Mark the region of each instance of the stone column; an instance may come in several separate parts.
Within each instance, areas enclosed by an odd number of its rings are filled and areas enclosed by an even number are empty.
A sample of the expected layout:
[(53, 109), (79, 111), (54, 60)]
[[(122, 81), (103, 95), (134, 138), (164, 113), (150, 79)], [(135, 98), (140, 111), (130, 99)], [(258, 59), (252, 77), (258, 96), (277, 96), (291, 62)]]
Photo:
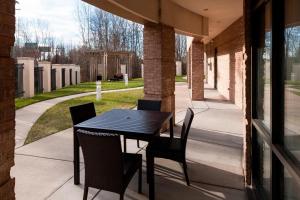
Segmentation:
[(15, 195), (14, 190), (15, 179), (10, 177), (10, 170), (14, 163), (15, 132), (15, 104), (14, 100), (15, 96), (15, 61), (10, 57), (11, 48), (14, 44), (15, 22), (15, 0), (6, 0), (4, 1), (0, 1), (0, 200), (11, 200), (15, 199)]
[(51, 92), (51, 62), (45, 61), (41, 61), (37, 64), (39, 64), (39, 67), (43, 67), (43, 84), (44, 92)]
[(194, 39), (191, 45), (191, 68), (190, 66), (191, 72), (191, 82), (192, 96), (192, 100), (204, 100), (204, 44), (199, 40), (194, 38)]
[(17, 59), (17, 63), (20, 64), (24, 64), (23, 75), (23, 81), (24, 97), (29, 98), (27, 97), (32, 97), (35, 95), (34, 76), (34, 69), (36, 60), (32, 57), (18, 57)]
[(175, 88), (175, 75), (176, 71), (175, 58), (175, 33), (174, 28), (165, 25), (148, 23), (144, 27), (144, 89), (145, 99), (162, 100), (162, 111), (175, 111), (175, 98), (174, 94)]

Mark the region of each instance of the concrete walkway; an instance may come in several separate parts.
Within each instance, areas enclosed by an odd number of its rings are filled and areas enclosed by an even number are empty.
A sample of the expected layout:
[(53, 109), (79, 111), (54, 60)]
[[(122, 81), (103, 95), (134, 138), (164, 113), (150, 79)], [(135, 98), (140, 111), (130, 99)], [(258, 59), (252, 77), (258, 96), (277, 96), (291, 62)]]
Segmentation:
[[(176, 121), (175, 134), (179, 136), (182, 121), (187, 107), (192, 107), (196, 115), (193, 122), (187, 146), (188, 173), (191, 180), (191, 187), (186, 186), (180, 165), (175, 162), (162, 159), (155, 159), (155, 170), (156, 176), (155, 183), (157, 199), (176, 200), (186, 199), (193, 200), (242, 200), (247, 199), (244, 190), (244, 179), (242, 169), (242, 111), (232, 104), (226, 101), (223, 101), (221, 96), (214, 90), (210, 89), (205, 90), (206, 101), (194, 102), (190, 100), (189, 93), (185, 84), (176, 84)], [(19, 200), (51, 199), (56, 200), (76, 200), (82, 199), (83, 191), (84, 167), (82, 163), (81, 184), (77, 186), (73, 184), (72, 129), (68, 129), (16, 149), (15, 162), (16, 164), (12, 171), (12, 176), (16, 177), (16, 198)], [(144, 161), (143, 184), (143, 194), (137, 194), (137, 176), (134, 177), (125, 193), (125, 199), (129, 200), (139, 200), (148, 199), (148, 186), (145, 179), (145, 163)], [(90, 189), (88, 199), (103, 200), (108, 200), (119, 199), (119, 195), (109, 192)], [(138, 149), (134, 140), (128, 140), (127, 148), (128, 152), (141, 153), (145, 162), (145, 151), (146, 143), (143, 143), (143, 149)]]
[[(16, 110), (16, 115), (15, 119), (16, 123), (16, 134), (15, 139), (16, 143), (15, 148), (19, 148), (19, 147), (23, 146), (27, 136), (30, 130), (33, 125), (37, 120), (45, 111), (58, 103), (71, 99), (79, 97), (88, 96), (96, 93), (94, 92), (87, 92), (89, 93), (84, 93), (66, 96), (47, 100), (30, 105), (20, 109)], [(126, 89), (114, 90), (103, 91), (102, 93), (106, 93), (123, 91), (127, 91), (139, 89), (141, 89), (144, 87), (139, 87), (135, 88), (130, 88)]]

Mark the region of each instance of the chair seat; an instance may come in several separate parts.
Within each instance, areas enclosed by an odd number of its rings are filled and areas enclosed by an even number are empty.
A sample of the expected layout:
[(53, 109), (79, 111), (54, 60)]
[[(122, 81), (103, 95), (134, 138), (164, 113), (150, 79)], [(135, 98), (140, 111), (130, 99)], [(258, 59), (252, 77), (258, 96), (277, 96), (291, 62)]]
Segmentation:
[(126, 182), (130, 182), (131, 178), (139, 168), (141, 163), (142, 163), (142, 155), (140, 154), (124, 153), (122, 154), (123, 158), (123, 167), (124, 171), (123, 172)]
[(151, 141), (146, 150), (148, 154), (149, 154), (155, 157), (167, 158), (168, 159), (180, 160), (184, 157), (182, 147), (181, 141), (182, 142), (180, 138), (172, 138), (172, 139), (168, 137), (158, 137)]

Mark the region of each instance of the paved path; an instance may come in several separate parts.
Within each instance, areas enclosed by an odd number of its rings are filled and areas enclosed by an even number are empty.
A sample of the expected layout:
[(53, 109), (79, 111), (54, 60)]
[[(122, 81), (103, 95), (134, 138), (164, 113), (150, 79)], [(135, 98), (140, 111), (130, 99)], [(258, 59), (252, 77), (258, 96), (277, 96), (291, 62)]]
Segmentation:
[[(89, 92), (87, 93), (83, 93), (56, 98), (47, 100), (33, 104), (17, 110), (15, 119), (16, 123), (16, 134), (15, 138), (16, 142), (15, 148), (19, 148), (19, 147), (23, 146), (27, 136), (30, 130), (33, 125), (37, 120), (45, 111), (58, 103), (71, 99), (79, 97), (87, 96), (92, 95), (97, 93), (93, 92)], [(103, 91), (102, 93), (109, 93), (114, 92), (127, 91), (139, 89), (141, 89), (144, 87), (139, 87), (135, 88), (130, 88), (126, 89), (114, 90)]]
[[(156, 170), (155, 168), (156, 178), (155, 184), (157, 198), (163, 200), (179, 200), (183, 199), (196, 200), (200, 199), (205, 200), (218, 200), (222, 199), (239, 200), (245, 200), (244, 184), (244, 180), (242, 168), (242, 152), (243, 136), (242, 132), (243, 126), (242, 111), (236, 106), (226, 101), (223, 101), (221, 96), (214, 90), (205, 90), (205, 101), (190, 101), (189, 92), (186, 85), (182, 84), (176, 84), (175, 99), (176, 97), (176, 119), (177, 125), (174, 130), (177, 137), (180, 133), (180, 125), (182, 121), (187, 107), (192, 107), (195, 113), (195, 115), (188, 141), (186, 154), (188, 163), (188, 172), (191, 182), (191, 187), (186, 186), (183, 176), (181, 167), (178, 163), (162, 159), (155, 159)], [(15, 154), (15, 166), (12, 171), (12, 176), (16, 178), (16, 199), (21, 200), (39, 200), (43, 199), (60, 200), (82, 200), (83, 190), (84, 168), (82, 164), (81, 185), (73, 185), (73, 153), (72, 149), (73, 141), (73, 136), (72, 129), (70, 128), (16, 149)], [(148, 186), (145, 179), (145, 147), (146, 143), (141, 142), (142, 149), (138, 149), (135, 140), (127, 140), (127, 151), (133, 153), (139, 153), (143, 155), (144, 162), (143, 173), (143, 187), (142, 194), (137, 194), (137, 176), (134, 177), (125, 193), (125, 200), (144, 200), (148, 199)], [(88, 199), (98, 200), (103, 199), (108, 200), (119, 199), (118, 195), (109, 192), (90, 189)]]

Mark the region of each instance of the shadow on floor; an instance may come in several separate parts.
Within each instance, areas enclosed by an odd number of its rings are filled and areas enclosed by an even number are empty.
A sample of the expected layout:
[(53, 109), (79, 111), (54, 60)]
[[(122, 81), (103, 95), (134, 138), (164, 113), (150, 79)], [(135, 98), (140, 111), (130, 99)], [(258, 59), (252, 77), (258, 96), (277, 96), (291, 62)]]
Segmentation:
[[(233, 135), (235, 134), (225, 132), (208, 130), (203, 129), (191, 128), (190, 131), (188, 138), (190, 140), (192, 140), (204, 142), (212, 144), (220, 145), (229, 147), (242, 149), (243, 147), (243, 139), (242, 135)], [(174, 134), (176, 137), (180, 137), (181, 127), (181, 125), (176, 125), (174, 128)], [(166, 131), (165, 135), (170, 135)]]
[[(205, 184), (207, 185), (220, 187), (229, 189), (244, 190), (244, 177), (240, 175), (236, 174), (220, 169), (210, 166), (192, 161), (188, 160), (187, 164), (188, 166), (188, 172), (190, 180), (193, 183)], [(185, 183), (185, 178), (181, 169), (177, 171), (160, 163), (161, 162), (155, 162), (155, 172), (162, 176), (180, 180)]]
[[(216, 185), (208, 185), (203, 183), (197, 182), (191, 182), (191, 186), (187, 186), (185, 182), (180, 178), (175, 177), (168, 174), (164, 174), (160, 175), (155, 175), (155, 198), (159, 200), (165, 199), (172, 200), (181, 200), (185, 199), (190, 200), (245, 200), (245, 193), (243, 189), (233, 189), (224, 187), (220, 187)], [(148, 199), (148, 185), (146, 182), (146, 175), (147, 174), (143, 173), (143, 186), (142, 195), (137, 193), (137, 179), (135, 178), (133, 179), (125, 193), (125, 199), (135, 200), (139, 200)], [(99, 195), (94, 199), (103, 199), (106, 195), (108, 198), (108, 193), (105, 191), (101, 191)], [(159, 166), (155, 168), (157, 173)], [(107, 195), (104, 194), (107, 193)]]
[(234, 104), (230, 101), (225, 99), (226, 98), (222, 99), (209, 98), (205, 98), (204, 101), (207, 102), (217, 103), (224, 104)]

